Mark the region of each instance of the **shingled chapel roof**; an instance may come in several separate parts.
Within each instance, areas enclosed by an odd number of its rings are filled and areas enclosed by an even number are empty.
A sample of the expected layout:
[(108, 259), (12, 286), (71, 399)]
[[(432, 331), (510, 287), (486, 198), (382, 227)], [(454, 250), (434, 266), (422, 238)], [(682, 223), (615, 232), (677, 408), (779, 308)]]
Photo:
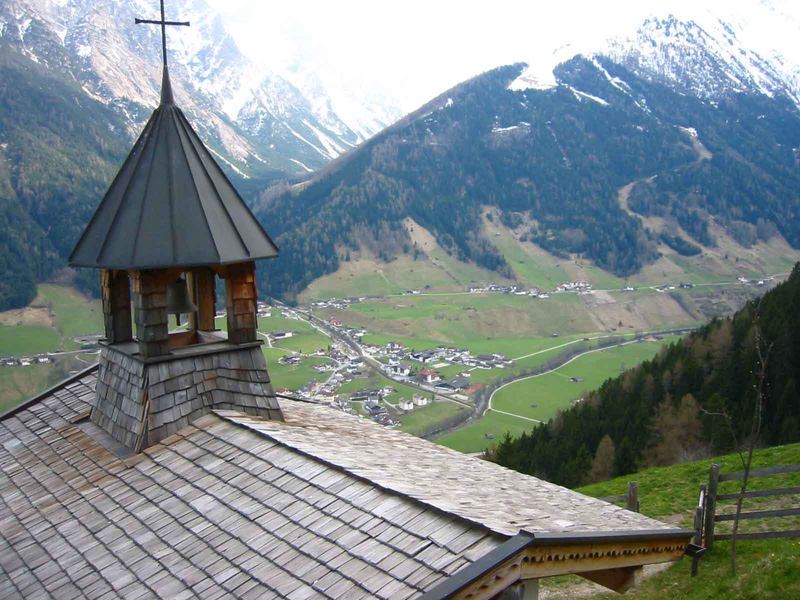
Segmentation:
[[(677, 558), (691, 534), (612, 505), (329, 408), (282, 400), (285, 422), (269, 421), (226, 410), (207, 415), (139, 454), (130, 454), (102, 435), (86, 417), (95, 397), (96, 371), (78, 375), (0, 419), (0, 525), (0, 596), (51, 594), (87, 597), (251, 597), (255, 598), (364, 597), (406, 598), (423, 594), (442, 598), (541, 539), (543, 543), (591, 543), (589, 554), (548, 548), (539, 559), (544, 572), (569, 560), (619, 560), (631, 565)], [(633, 550), (606, 552), (600, 541), (621, 534), (642, 543)]]
[(278, 254), (278, 249), (253, 215), (181, 111), (174, 103), (168, 70), (164, 67), (161, 100), (112, 183), (70, 257), (70, 265), (79, 267), (135, 269), (226, 264), (273, 257)]

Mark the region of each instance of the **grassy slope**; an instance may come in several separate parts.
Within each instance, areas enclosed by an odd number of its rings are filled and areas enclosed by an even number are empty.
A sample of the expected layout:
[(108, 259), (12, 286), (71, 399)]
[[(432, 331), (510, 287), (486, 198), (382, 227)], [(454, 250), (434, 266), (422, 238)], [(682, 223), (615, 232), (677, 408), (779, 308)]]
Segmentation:
[(484, 417), (457, 430), (435, 439), (437, 443), (462, 452), (469, 453), (481, 452), (501, 439), (506, 432), (513, 436), (518, 436), (534, 427), (536, 423), (515, 417), (490, 411)]
[[(800, 598), (800, 540), (745, 540), (738, 543), (738, 574), (735, 579), (729, 575), (729, 543), (718, 541), (701, 562), (699, 578), (690, 578), (690, 561), (686, 558), (664, 572), (645, 581), (640, 588), (628, 593), (628, 597), (644, 600), (671, 598), (682, 600), (739, 599), (776, 599)], [(726, 456), (668, 467), (648, 469), (637, 474), (583, 487), (579, 491), (597, 497), (623, 493), (629, 480), (634, 479), (639, 485), (641, 509), (644, 514), (658, 518), (677, 518), (682, 526), (690, 526), (700, 484), (707, 482), (709, 466), (713, 462), (719, 463), (723, 471), (741, 471), (738, 455)], [(755, 468), (784, 464), (800, 463), (800, 443), (756, 451), (753, 463)], [(776, 477), (753, 479), (750, 489), (768, 488), (800, 485), (800, 473)], [(797, 519), (769, 520), (770, 527), (776, 529), (798, 528)], [(758, 526), (758, 520), (742, 522), (741, 531), (752, 530)], [(765, 505), (765, 500), (752, 499), (746, 501), (751, 508)], [(737, 491), (735, 482), (725, 484), (724, 492)], [(620, 597), (611, 593), (597, 597), (610, 599)], [(563, 581), (554, 585), (563, 585)]]
[[(661, 284), (667, 281), (690, 281), (694, 283), (707, 283), (734, 279), (741, 274), (752, 279), (766, 274), (789, 271), (800, 257), (800, 253), (778, 238), (747, 248), (738, 245), (720, 227), (712, 226), (712, 232), (718, 243), (716, 248), (705, 248), (702, 254), (692, 258), (681, 257), (665, 246), (660, 247), (663, 257), (630, 278), (620, 278), (595, 266), (589, 261), (578, 258), (558, 258), (532, 243), (520, 241), (519, 234), (502, 225), (497, 217), (492, 221), (484, 219), (484, 236), (503, 255), (519, 283), (551, 290), (562, 281), (586, 278), (598, 289), (618, 289), (628, 282), (636, 286)], [(430, 238), (430, 243), (417, 246), (429, 256), (416, 261), (404, 254), (386, 264), (366, 255), (349, 262), (343, 262), (338, 271), (315, 280), (300, 296), (301, 300), (371, 294), (393, 294), (408, 289), (428, 289), (432, 291), (461, 291), (472, 283), (505, 282), (499, 274), (457, 260), (445, 252), (427, 232), (422, 236)], [(411, 238), (417, 241), (417, 235), (412, 233)]]
[[(63, 350), (77, 350), (81, 346), (72, 339), (80, 335), (102, 332), (102, 316), (99, 301), (90, 299), (71, 288), (54, 284), (40, 284), (38, 294), (31, 306), (46, 307), (50, 315), (51, 325), (30, 325), (0, 326), (0, 355), (19, 356)], [(33, 365), (26, 367), (12, 367), (0, 369), (0, 411), (11, 408), (24, 399), (33, 396), (61, 379), (71, 370), (88, 366), (71, 356), (55, 357), (55, 362), (47, 365)]]
[(59, 285), (49, 284), (41, 284), (39, 288), (39, 294), (34, 302), (35, 305), (44, 305), (49, 307), (54, 317), (56, 330), (61, 338), (64, 350), (73, 350), (81, 348), (72, 338), (80, 335), (101, 333), (103, 329), (102, 309), (98, 300), (90, 299), (71, 288)]
[[(582, 396), (585, 391), (598, 388), (607, 378), (618, 375), (622, 371), (654, 356), (664, 344), (675, 341), (676, 337), (672, 337), (656, 342), (638, 342), (624, 346), (605, 349), (581, 356), (570, 363), (548, 374), (514, 383), (499, 390), (493, 399), (493, 407), (503, 411), (547, 422), (557, 411), (569, 407), (574, 400)], [(582, 382), (571, 382), (570, 377), (583, 378)]]

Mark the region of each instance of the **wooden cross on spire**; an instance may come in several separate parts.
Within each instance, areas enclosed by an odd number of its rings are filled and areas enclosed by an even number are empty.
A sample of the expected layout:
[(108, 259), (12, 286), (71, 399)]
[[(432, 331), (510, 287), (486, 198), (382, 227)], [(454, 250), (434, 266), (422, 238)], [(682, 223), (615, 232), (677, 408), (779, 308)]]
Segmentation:
[(164, 0), (160, 0), (161, 20), (152, 20), (135, 18), (135, 24), (152, 24), (161, 26), (162, 40), (162, 52), (163, 68), (167, 68), (166, 30), (166, 25), (175, 26), (190, 26), (190, 21), (167, 21), (165, 17)]

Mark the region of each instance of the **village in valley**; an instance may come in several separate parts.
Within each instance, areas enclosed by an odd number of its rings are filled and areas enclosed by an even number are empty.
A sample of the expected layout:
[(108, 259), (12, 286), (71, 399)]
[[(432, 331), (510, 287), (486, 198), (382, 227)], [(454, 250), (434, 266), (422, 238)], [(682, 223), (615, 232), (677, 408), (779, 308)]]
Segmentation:
[[(473, 369), (503, 369), (511, 362), (501, 353), (475, 355), (467, 349), (444, 346), (428, 349), (413, 349), (393, 340), (381, 345), (362, 342), (368, 334), (366, 329), (346, 326), (340, 319), (332, 317), (322, 320), (314, 316), (312, 308), (343, 308), (365, 299), (326, 300), (313, 303), (312, 307), (271, 307), (265, 303), (259, 303), (259, 317), (266, 319), (279, 309), (281, 318), (307, 323), (331, 339), (329, 347), (309, 353), (295, 352), (279, 356), (278, 365), (297, 368), (310, 358), (324, 358), (328, 361), (311, 366), (316, 375), (296, 389), (280, 387), (278, 393), (330, 405), (349, 413), (366, 416), (385, 426), (395, 427), (401, 425), (398, 417), (438, 401), (447, 401), (469, 406), (470, 395), (483, 386), (470, 381)], [(293, 331), (273, 331), (264, 334), (271, 346), (294, 337)], [(383, 380), (383, 385), (370, 386), (377, 373)], [(454, 376), (449, 377), (443, 371), (452, 372), (454, 367), (462, 369)]]
[[(469, 286), (461, 290), (444, 293), (427, 289), (409, 289), (400, 293), (312, 299), (295, 306), (263, 301), (257, 303), (258, 337), (262, 341), (277, 393), (331, 406), (390, 427), (402, 427), (423, 436), (447, 430), (438, 424), (462, 422), (471, 414), (485, 410), (476, 399), (481, 389), (503, 377), (519, 376), (525, 362), (514, 363), (523, 353), (512, 349), (512, 354), (488, 340), (483, 344), (446, 343), (399, 336), (395, 338), (379, 327), (372, 329), (359, 324), (360, 307), (382, 306), (405, 301), (415, 303), (433, 300), (438, 296), (472, 298), (484, 302), (506, 298), (514, 302), (537, 302), (559, 297), (590, 296), (596, 292), (592, 284), (584, 278), (560, 283), (547, 290), (532, 286), (493, 283)], [(91, 332), (85, 323), (81, 334), (70, 337), (66, 346), (47, 352), (0, 356), (0, 366), (15, 370), (21, 367), (50, 365), (69, 355), (77, 357), (69, 366), (73, 371), (96, 360), (100, 335)], [(588, 338), (555, 328), (545, 336), (559, 339), (551, 344), (554, 348), (581, 342), (588, 350)], [(677, 288), (689, 290), (692, 284), (650, 286), (649, 292), (663, 292)], [(216, 328), (225, 329), (226, 313), (220, 309), (216, 314)], [(612, 292), (621, 293), (649, 290), (626, 285)], [(763, 281), (751, 281), (740, 277), (737, 283), (761, 286)], [(497, 433), (492, 429), (479, 437), (492, 440)], [(570, 377), (571, 383), (581, 383), (582, 377)], [(605, 333), (608, 338), (618, 332), (613, 328)]]
[[(474, 396), (489, 381), (503, 374), (514, 362), (502, 352), (479, 352), (455, 345), (441, 344), (434, 347), (411, 347), (413, 342), (388, 339), (375, 342), (376, 333), (361, 326), (350, 326), (341, 319), (342, 313), (362, 303), (379, 302), (396, 297), (429, 295), (428, 290), (410, 289), (400, 294), (319, 299), (295, 307), (259, 302), (258, 313), (261, 322), (280, 317), (284, 328), (260, 333), (271, 348), (292, 346), (285, 343), (301, 332), (292, 330), (292, 323), (299, 323), (328, 338), (328, 345), (303, 352), (298, 349), (271, 359), (273, 365), (277, 362), (275, 379), (278, 393), (333, 406), (343, 411), (369, 418), (385, 426), (398, 427), (408, 415), (434, 403), (450, 404), (453, 411), (472, 412), (476, 407)], [(500, 295), (528, 297), (534, 300), (546, 300), (553, 294), (591, 295), (593, 287), (586, 279), (564, 282), (547, 291), (534, 287), (490, 283), (483, 286), (470, 286), (462, 293), (470, 295)], [(281, 386), (281, 367), (298, 371), (312, 362), (308, 379), (296, 386)], [(552, 332), (551, 337), (559, 337), (559, 332)], [(581, 382), (582, 378), (573, 378), (573, 382)], [(476, 372), (483, 376), (473, 377)]]

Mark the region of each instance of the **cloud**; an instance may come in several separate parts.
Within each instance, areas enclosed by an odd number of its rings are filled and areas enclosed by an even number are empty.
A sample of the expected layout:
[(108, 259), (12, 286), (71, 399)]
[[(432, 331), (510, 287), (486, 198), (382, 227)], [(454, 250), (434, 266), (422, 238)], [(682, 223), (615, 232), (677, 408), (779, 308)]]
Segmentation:
[[(790, 46), (783, 52), (798, 55), (795, 42), (800, 18), (800, 3), (780, 0), (770, 2), (748, 1), (726, 2), (694, 0), (649, 1), (619, 0), (608, 2), (577, 0), (542, 1), (502, 0), (406, 0), (400, 2), (353, 0), (301, 0), (290, 2), (264, 2), (260, 0), (206, 0), (221, 15), (242, 50), (266, 68), (277, 71), (313, 69), (357, 90), (377, 89), (397, 99), (403, 110), (410, 110), (450, 86), (487, 69), (513, 62), (552, 62), (554, 57), (596, 49), (606, 38), (631, 33), (649, 15), (676, 14), (680, 17), (701, 19), (719, 16), (748, 25), (748, 43), (767, 45), (781, 43)], [(778, 20), (784, 30), (783, 41), (770, 37)]]

